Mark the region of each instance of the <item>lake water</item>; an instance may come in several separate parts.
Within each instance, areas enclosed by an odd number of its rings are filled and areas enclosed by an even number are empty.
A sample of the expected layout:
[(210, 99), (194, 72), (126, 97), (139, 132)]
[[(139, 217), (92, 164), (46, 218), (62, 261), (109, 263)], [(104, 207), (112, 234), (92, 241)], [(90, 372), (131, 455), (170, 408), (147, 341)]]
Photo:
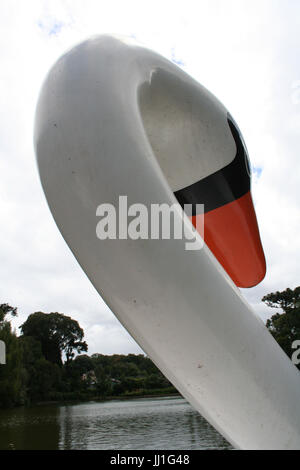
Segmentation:
[(8, 410), (0, 410), (0, 449), (58, 449), (139, 450), (152, 449), (156, 450), (231, 449), (230, 445), (183, 399), (178, 397), (166, 397), (162, 398), (149, 398), (120, 401), (92, 402), (68, 405), (57, 405), (41, 406)]

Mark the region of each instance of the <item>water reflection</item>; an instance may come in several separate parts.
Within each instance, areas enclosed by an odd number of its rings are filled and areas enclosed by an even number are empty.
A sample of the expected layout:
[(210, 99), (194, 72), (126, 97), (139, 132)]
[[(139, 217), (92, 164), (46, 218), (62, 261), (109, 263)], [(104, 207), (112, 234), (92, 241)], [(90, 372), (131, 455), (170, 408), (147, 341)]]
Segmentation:
[(0, 449), (21, 449), (38, 450), (59, 449), (59, 432), (60, 428), (59, 419), (59, 408), (51, 406), (44, 407), (26, 408), (18, 408), (11, 410), (0, 410)]
[(116, 449), (120, 450), (129, 449), (139, 450), (148, 449), (177, 450), (200, 449), (230, 449), (230, 445), (182, 398), (174, 398), (140, 399), (124, 401), (94, 402), (73, 405), (53, 406), (43, 406), (26, 409), (6, 410), (0, 412), (0, 448), (31, 449)]

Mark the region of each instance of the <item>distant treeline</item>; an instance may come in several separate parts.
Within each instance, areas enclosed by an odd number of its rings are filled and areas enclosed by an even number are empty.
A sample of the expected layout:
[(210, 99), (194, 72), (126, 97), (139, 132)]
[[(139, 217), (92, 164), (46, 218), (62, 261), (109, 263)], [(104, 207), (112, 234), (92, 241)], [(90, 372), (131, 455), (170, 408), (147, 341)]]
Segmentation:
[[(21, 335), (17, 336), (11, 327), (10, 319), (17, 314), (17, 309), (7, 304), (0, 304), (0, 339), (6, 344), (6, 365), (0, 365), (0, 407), (14, 406), (49, 401), (94, 399), (121, 396), (125, 397), (146, 395), (175, 393), (176, 390), (157, 368), (148, 357), (141, 355), (112, 355), (94, 354), (90, 357), (86, 354), (88, 347), (83, 339), (84, 333), (76, 320), (59, 313), (48, 313), (38, 312), (31, 314), (21, 328)], [(267, 294), (262, 299), (269, 307), (282, 310), (268, 319), (266, 325), (272, 335), (290, 358), (295, 354), (294, 345), (300, 341), (300, 285), (293, 290), (288, 288), (284, 291)], [(300, 353), (296, 351), (298, 361), (294, 362), (300, 370)]]
[(47, 313), (37, 312), (29, 316), (27, 320), (21, 327), (21, 335), (17, 336), (11, 327), (9, 319), (17, 314), (17, 309), (7, 304), (0, 304), (0, 340), (4, 341), (6, 346), (6, 365), (0, 365), (0, 407), (6, 407), (35, 404), (39, 402), (54, 401), (100, 399), (111, 397), (124, 397), (176, 393), (175, 389), (148, 357), (141, 355), (112, 355), (94, 354), (90, 356), (86, 354), (74, 354), (87, 352), (87, 344), (83, 339), (84, 333), (76, 321), (60, 313)]

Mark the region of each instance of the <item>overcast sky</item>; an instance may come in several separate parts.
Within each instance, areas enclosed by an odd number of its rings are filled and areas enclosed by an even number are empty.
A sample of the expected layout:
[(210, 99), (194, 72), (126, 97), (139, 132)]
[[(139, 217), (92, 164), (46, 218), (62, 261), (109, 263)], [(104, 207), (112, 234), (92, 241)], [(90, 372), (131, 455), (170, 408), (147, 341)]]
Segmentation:
[(0, 258), (0, 302), (6, 302), (18, 307), (19, 316), (13, 323), (16, 328), (33, 312), (38, 311), (63, 313), (77, 320), (84, 330), (90, 353), (137, 353), (142, 351), (122, 327), (97, 293), (77, 263), (54, 223), (40, 185), (33, 148), (33, 125), (36, 102), (41, 85), (50, 67), (68, 48), (94, 34), (113, 33), (129, 35), (175, 62), (218, 97), (237, 121), (246, 141), (254, 173), (252, 191), (267, 262), (267, 274), (263, 282), (255, 288), (242, 290), (243, 294), (264, 320), (274, 312), (261, 302), (262, 296), (270, 292), (299, 286), (300, 246), (300, 163), (300, 4), (299, 0), (201, 0), (191, 1), (57, 0), (0, 0), (0, 207), (1, 231)]

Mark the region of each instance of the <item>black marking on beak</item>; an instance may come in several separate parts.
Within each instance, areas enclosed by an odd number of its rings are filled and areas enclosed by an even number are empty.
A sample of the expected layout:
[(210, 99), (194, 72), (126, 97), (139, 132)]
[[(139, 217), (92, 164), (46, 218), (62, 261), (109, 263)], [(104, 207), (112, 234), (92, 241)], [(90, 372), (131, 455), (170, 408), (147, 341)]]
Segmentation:
[(196, 215), (196, 204), (204, 204), (204, 213), (208, 212), (231, 202), (245, 195), (250, 189), (250, 178), (251, 172), (247, 149), (242, 136), (235, 122), (228, 112), (227, 118), (228, 124), (235, 142), (237, 150), (234, 160), (228, 165), (209, 176), (189, 186), (175, 192), (175, 196), (182, 207), (186, 204), (193, 204), (193, 210), (192, 215)]

